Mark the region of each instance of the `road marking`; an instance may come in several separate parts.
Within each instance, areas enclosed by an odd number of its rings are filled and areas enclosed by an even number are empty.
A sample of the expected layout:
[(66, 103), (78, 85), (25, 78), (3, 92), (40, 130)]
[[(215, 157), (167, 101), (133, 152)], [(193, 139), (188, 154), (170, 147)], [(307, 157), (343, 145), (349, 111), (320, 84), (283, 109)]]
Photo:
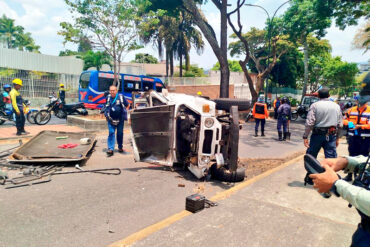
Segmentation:
[[(186, 210), (184, 210), (167, 218), (159, 222), (149, 226), (137, 232), (132, 234), (125, 238), (117, 241), (109, 245), (108, 247), (126, 247), (131, 245), (138, 241), (143, 239), (156, 232), (188, 216), (194, 214)], [(301, 155), (296, 158), (285, 163), (277, 167), (267, 171), (253, 178), (236, 185), (229, 189), (218, 193), (209, 200), (218, 201), (223, 200), (229, 197), (233, 194), (249, 185), (254, 183), (282, 169), (303, 159), (303, 155)]]

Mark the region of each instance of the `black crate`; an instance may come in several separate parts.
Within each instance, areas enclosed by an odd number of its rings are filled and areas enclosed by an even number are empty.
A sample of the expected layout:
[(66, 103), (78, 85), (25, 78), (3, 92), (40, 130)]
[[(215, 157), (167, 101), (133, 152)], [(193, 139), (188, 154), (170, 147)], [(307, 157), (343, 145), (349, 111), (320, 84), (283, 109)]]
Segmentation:
[(193, 194), (193, 195), (186, 197), (186, 210), (191, 211), (189, 212), (195, 213), (203, 209), (204, 209), (205, 205), (205, 197), (201, 195), (197, 194)]

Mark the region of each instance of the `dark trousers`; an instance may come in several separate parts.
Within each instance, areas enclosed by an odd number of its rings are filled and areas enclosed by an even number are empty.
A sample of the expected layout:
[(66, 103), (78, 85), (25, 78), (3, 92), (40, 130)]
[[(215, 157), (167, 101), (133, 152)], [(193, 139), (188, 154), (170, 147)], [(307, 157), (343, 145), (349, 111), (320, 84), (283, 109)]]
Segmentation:
[(16, 123), (17, 133), (19, 134), (23, 131), (24, 131), (25, 120), (25, 116), (24, 115), (23, 110), (21, 110), (19, 115), (16, 114)]
[(310, 139), (309, 148), (308, 148), (306, 153), (310, 154), (314, 157), (317, 158), (317, 156), (321, 148), (325, 148), (324, 149), (325, 158), (335, 158), (337, 157), (336, 146), (336, 136), (332, 135), (327, 136), (325, 135), (312, 134)]
[(279, 109), (275, 108), (274, 109), (274, 119), (277, 119), (278, 115), (278, 114), (277, 110)]
[(261, 131), (264, 132), (265, 120), (266, 119), (257, 119), (256, 117), (255, 122), (255, 131), (258, 132), (259, 125), (261, 122)]
[(367, 156), (369, 155), (370, 141), (370, 137), (350, 136), (348, 138), (348, 148), (349, 156), (356, 156), (360, 155)]
[(287, 129), (288, 121), (287, 119), (283, 119), (279, 118), (277, 122), (277, 128), (278, 132), (281, 132), (281, 127), (283, 127), (283, 132), (285, 133), (289, 131)]
[(365, 231), (361, 226), (360, 223), (356, 231), (353, 235), (352, 238), (352, 242), (350, 247), (369, 247), (370, 245), (370, 232)]

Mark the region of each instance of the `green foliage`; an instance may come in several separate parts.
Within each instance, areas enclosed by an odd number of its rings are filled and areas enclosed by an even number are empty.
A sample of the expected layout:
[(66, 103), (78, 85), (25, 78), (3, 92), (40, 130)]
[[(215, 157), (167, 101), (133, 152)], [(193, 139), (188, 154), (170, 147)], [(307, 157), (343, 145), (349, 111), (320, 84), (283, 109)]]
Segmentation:
[(4, 14), (0, 19), (0, 39), (4, 40), (6, 43), (8, 48), (13, 49), (11, 48), (15, 48), (21, 51), (39, 52), (40, 46), (36, 45), (32, 37), (31, 38), (31, 33), (27, 32), (25, 33), (23, 28), (24, 27), (15, 25), (15, 20), (13, 19), (7, 18)]
[(135, 54), (135, 59), (130, 62), (135, 63), (141, 63), (154, 64), (158, 64), (158, 59), (153, 56), (149, 54), (141, 53), (137, 53), (139, 54)]
[(61, 51), (59, 52), (59, 56), (74, 56), (82, 54), (77, 51), (73, 51), (68, 49), (67, 50)]
[[(231, 72), (241, 72), (243, 71), (239, 63), (239, 61), (235, 60), (228, 60), (228, 62), (229, 68)], [(211, 70), (216, 71), (220, 70), (220, 64), (221, 63), (217, 62), (216, 63)]]
[(107, 65), (111, 66), (111, 59), (109, 55), (107, 53), (99, 51), (96, 52), (92, 51), (88, 51), (79, 58), (82, 58), (84, 61), (84, 68), (82, 69), (87, 70), (88, 68), (95, 67), (99, 72), (103, 64), (109, 64)]
[(356, 64), (354, 63), (343, 62), (340, 57), (335, 57), (328, 60), (326, 63), (323, 74), (327, 80), (327, 84), (337, 93), (338, 93), (340, 97), (346, 95), (350, 95), (354, 88), (356, 84), (355, 77), (359, 71)]
[[(185, 71), (183, 77), (204, 77), (206, 76), (204, 72), (203, 68), (200, 68), (196, 65), (190, 65), (190, 70), (186, 70), (185, 66), (183, 66), (183, 68)], [(175, 73), (174, 76), (179, 76), (179, 73)]]

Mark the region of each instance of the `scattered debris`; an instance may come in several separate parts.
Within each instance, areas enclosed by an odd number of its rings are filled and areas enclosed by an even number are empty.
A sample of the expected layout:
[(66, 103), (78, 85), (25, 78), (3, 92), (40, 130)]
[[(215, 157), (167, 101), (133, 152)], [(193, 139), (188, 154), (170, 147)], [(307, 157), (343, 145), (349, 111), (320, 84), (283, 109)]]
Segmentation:
[(178, 187), (185, 187), (185, 184), (178, 184)]
[(57, 139), (55, 140), (59, 140), (66, 139), (69, 137), (67, 136), (59, 136), (55, 138)]
[(78, 146), (80, 144), (72, 143), (68, 143), (66, 144), (58, 145), (58, 148), (67, 149), (74, 148)]

